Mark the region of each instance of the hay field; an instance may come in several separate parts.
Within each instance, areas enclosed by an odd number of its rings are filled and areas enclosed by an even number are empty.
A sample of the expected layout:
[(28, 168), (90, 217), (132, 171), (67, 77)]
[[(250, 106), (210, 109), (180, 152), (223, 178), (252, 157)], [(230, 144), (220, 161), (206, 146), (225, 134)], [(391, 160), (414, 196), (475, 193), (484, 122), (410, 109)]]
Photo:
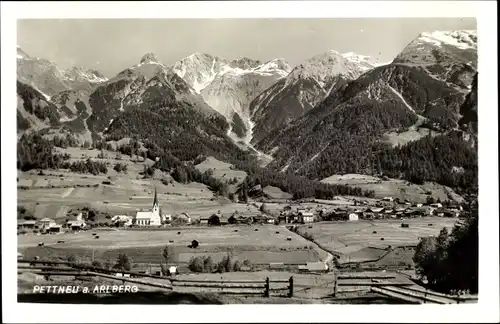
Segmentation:
[(322, 182), (332, 184), (339, 184), (356, 186), (366, 190), (373, 190), (375, 193), (375, 197), (380, 199), (384, 197), (389, 196), (403, 200), (408, 198), (411, 202), (424, 203), (426, 200), (428, 192), (435, 198), (438, 198), (444, 201), (451, 198), (460, 203), (464, 200), (450, 188), (439, 184), (427, 182), (421, 185), (412, 184), (406, 181), (395, 179), (383, 180), (379, 178), (365, 175), (355, 174), (346, 174), (344, 175), (333, 175), (320, 181)]
[(238, 183), (242, 182), (247, 176), (246, 172), (238, 170), (232, 169), (232, 165), (228, 163), (220, 161), (211, 156), (206, 158), (206, 160), (200, 163), (195, 166), (200, 172), (204, 172), (210, 169), (214, 170), (213, 176), (217, 179), (221, 180), (223, 179), (230, 180), (234, 178), (238, 179)]
[[(212, 255), (213, 259), (218, 259), (231, 252), (235, 258), (243, 261), (247, 259), (258, 264), (275, 262), (292, 263), (301, 263), (319, 261), (321, 252), (316, 250), (314, 244), (280, 226), (258, 226), (196, 227), (162, 230), (121, 230), (113, 229), (105, 231), (98, 231), (99, 239), (95, 239), (91, 232), (69, 233), (54, 235), (24, 235), (18, 236), (18, 250), (27, 257), (37, 255), (41, 256), (60, 255), (66, 253), (72, 253), (85, 258), (90, 258), (93, 250), (96, 258), (109, 259), (114, 259), (119, 252), (124, 252), (131, 257), (134, 262), (145, 263), (149, 262), (158, 263), (162, 260), (161, 253), (163, 247), (168, 244), (175, 252), (175, 261), (181, 263), (188, 262), (192, 256)], [(196, 250), (187, 247), (195, 238), (200, 244)], [(44, 242), (45, 247), (37, 247), (38, 242)], [(287, 237), (292, 237), (292, 241), (287, 241)], [(63, 239), (65, 243), (56, 243)]]
[[(357, 262), (377, 259), (383, 255), (388, 246), (394, 247), (401, 246), (414, 246), (418, 244), (419, 238), (432, 235), (438, 235), (440, 230), (444, 227), (451, 229), (454, 225), (457, 219), (436, 217), (426, 217), (406, 220), (387, 220), (346, 222), (323, 222), (299, 226), (299, 230), (302, 234), (306, 232), (313, 235), (315, 241), (328, 250), (333, 251), (342, 255), (341, 262)], [(409, 224), (409, 228), (401, 228), (402, 222)]]

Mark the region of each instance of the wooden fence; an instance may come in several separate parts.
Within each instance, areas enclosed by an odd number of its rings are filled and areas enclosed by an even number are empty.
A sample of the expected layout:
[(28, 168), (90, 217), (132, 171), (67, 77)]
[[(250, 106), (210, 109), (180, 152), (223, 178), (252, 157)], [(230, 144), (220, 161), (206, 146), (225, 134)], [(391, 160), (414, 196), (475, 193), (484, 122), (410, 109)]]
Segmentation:
[[(293, 297), (294, 285), (294, 281), (293, 276), (286, 280), (272, 280), (268, 277), (264, 280), (196, 280), (178, 279), (170, 277), (159, 276), (129, 271), (113, 270), (93, 267), (88, 265), (62, 261), (46, 261), (18, 260), (18, 274), (28, 272), (49, 277), (54, 276), (97, 277), (120, 281), (124, 283), (129, 282), (163, 289), (172, 290), (176, 287), (180, 289), (187, 288), (202, 292), (206, 292), (211, 289), (217, 289), (214, 292), (225, 294), (254, 295), (259, 295), (267, 297), (277, 293), (281, 297)], [(166, 280), (166, 284), (162, 284), (155, 282), (139, 280), (139, 278), (146, 279), (148, 278)], [(129, 274), (131, 277), (123, 277), (124, 274)], [(122, 276), (116, 276), (116, 273), (121, 273)]]
[[(173, 287), (186, 288), (198, 288), (204, 291), (208, 289), (215, 289), (217, 293), (228, 294), (251, 295), (260, 295), (265, 297), (269, 297), (277, 292), (280, 297), (293, 297), (293, 276), (286, 280), (271, 280), (268, 276), (265, 281), (257, 280), (198, 280), (176, 279), (170, 279), (172, 283)], [(282, 284), (288, 284), (285, 286)]]

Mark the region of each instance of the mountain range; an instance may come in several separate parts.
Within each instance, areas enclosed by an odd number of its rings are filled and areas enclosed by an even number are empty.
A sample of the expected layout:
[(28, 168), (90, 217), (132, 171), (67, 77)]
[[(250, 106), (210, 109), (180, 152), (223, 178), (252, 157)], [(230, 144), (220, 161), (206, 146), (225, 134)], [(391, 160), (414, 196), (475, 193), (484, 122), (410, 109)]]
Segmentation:
[[(438, 142), (449, 155), (448, 148), (453, 146), (459, 153), (477, 146), (477, 35), (474, 30), (424, 32), (411, 42), (389, 64), (379, 64), (367, 56), (351, 52), (342, 54), (332, 50), (316, 55), (292, 68), (282, 57), (265, 62), (246, 58), (231, 60), (197, 52), (169, 66), (163, 65), (154, 53), (146, 53), (136, 64), (108, 79), (97, 71), (78, 68), (62, 69), (54, 62), (30, 56), (17, 47), (17, 87), (18, 99), (17, 120), (19, 132), (38, 131), (55, 134), (69, 132), (84, 141), (94, 142), (114, 140), (126, 137), (137, 137), (150, 146), (165, 150), (185, 161), (204, 155), (212, 155), (227, 161), (248, 160), (250, 156), (265, 157), (268, 169), (320, 180), (336, 173), (390, 174), (395, 177), (408, 179), (419, 174), (419, 179), (455, 182), (470, 180), (475, 163), (468, 158), (462, 162), (454, 156), (437, 163), (434, 174), (420, 175), (423, 171), (419, 165), (410, 163), (397, 164), (404, 154), (404, 147), (423, 146), (425, 152), (414, 152), (423, 156), (434, 153), (425, 151), (432, 141)], [(453, 180), (446, 178), (444, 169), (466, 168), (465, 176), (455, 175)]]

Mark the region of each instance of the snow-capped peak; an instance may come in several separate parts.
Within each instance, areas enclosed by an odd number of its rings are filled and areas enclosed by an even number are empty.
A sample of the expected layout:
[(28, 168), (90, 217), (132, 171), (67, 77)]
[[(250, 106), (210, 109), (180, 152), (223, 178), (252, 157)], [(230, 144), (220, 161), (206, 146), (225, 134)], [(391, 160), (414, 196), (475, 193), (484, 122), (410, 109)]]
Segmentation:
[(291, 69), (291, 68), (287, 62), (282, 58), (276, 58), (261, 65), (255, 68), (254, 71), (259, 72), (268, 72), (266, 73), (274, 72), (278, 70), (280, 70), (286, 73), (286, 74), (290, 73)]
[(30, 56), (23, 51), (19, 45), (17, 45), (17, 59), (30, 59)]
[(243, 75), (249, 73), (257, 73), (263, 75), (277, 74), (281, 77), (288, 75), (290, 68), (288, 64), (282, 59), (275, 59), (263, 64), (257, 61), (246, 58), (231, 61), (226, 59), (198, 52), (192, 54), (185, 58), (175, 63), (171, 69), (199, 93), (209, 85), (216, 77), (224, 75), (233, 76)]
[(456, 31), (442, 31), (424, 32), (420, 34), (417, 40), (427, 42), (439, 46), (446, 45), (450, 45), (462, 49), (477, 49), (477, 30), (458, 30)]
[(73, 67), (62, 71), (66, 79), (71, 81), (86, 80), (93, 83), (105, 82), (109, 80), (98, 71), (90, 69), (86, 69), (83, 67)]
[(340, 75), (350, 78), (356, 78), (363, 70), (356, 64), (348, 60), (336, 51), (330, 50), (326, 52), (315, 56), (295, 67), (291, 72), (289, 76), (290, 79), (307, 78), (313, 78), (321, 84), (324, 80), (333, 76)]
[(159, 64), (159, 60), (156, 54), (154, 53), (147, 53), (141, 58), (140, 62), (141, 66), (143, 64)]
[(363, 55), (352, 52), (348, 52), (348, 53), (341, 54), (344, 58), (353, 63), (357, 64), (363, 71), (367, 71), (374, 68), (378, 66), (379, 64), (374, 61), (370, 56)]

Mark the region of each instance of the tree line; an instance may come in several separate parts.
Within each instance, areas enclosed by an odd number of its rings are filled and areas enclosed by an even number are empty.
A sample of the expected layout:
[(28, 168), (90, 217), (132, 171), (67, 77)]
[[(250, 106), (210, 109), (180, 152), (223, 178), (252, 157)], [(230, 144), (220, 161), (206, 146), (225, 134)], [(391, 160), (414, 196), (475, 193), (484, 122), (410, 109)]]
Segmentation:
[(428, 283), (432, 288), (445, 293), (451, 293), (458, 290), (473, 293), (478, 293), (478, 255), (479, 251), (478, 240), (478, 208), (477, 199), (469, 205), (467, 212), (467, 217), (461, 222), (456, 225), (450, 232), (445, 228), (442, 229), (437, 237), (428, 237), (421, 240), (416, 248), (413, 260), (416, 266), (416, 272), (422, 279), (426, 279)]

